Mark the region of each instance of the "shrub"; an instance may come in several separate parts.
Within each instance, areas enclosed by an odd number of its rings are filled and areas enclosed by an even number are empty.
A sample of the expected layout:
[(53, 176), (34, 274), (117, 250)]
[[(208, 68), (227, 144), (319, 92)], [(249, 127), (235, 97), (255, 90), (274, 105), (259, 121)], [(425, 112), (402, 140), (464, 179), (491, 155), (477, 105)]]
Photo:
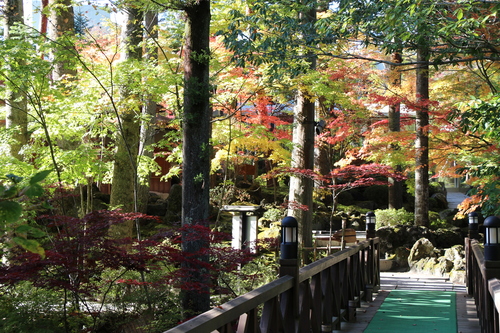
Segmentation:
[(263, 214), (262, 218), (268, 220), (272, 222), (277, 222), (281, 221), (284, 217), (285, 216), (285, 212), (283, 208), (279, 207), (274, 207), (270, 206), (272, 207), (266, 207), (267, 209)]
[(376, 219), (376, 227), (377, 229), (381, 227), (387, 226), (404, 225), (412, 225), (414, 221), (414, 214), (407, 211), (403, 208), (399, 209), (391, 209), (377, 210), (375, 211)]
[(441, 219), (439, 213), (437, 212), (430, 211), (429, 214), (430, 224), (429, 228), (433, 230), (436, 230), (442, 228), (448, 228), (452, 226), (445, 220)]
[(33, 288), (33, 284), (23, 281), (14, 286), (2, 285), (0, 289), (0, 315), (2, 319), (0, 322), (0, 331), (4, 333), (61, 333), (66, 332), (62, 321), (64, 321), (61, 303), (61, 297), (55, 292), (38, 288)]
[[(0, 264), (0, 316), (0, 332), (78, 332), (86, 330), (94, 332), (105, 326), (107, 331), (114, 331), (110, 325), (117, 326), (152, 309), (154, 318), (163, 318), (154, 324), (161, 331), (168, 329), (167, 325), (175, 325), (180, 316), (177, 297), (179, 289), (203, 292), (210, 290), (214, 293), (220, 285), (214, 282), (233, 273), (241, 276), (238, 270), (254, 258), (248, 251), (233, 249), (227, 245), (230, 235), (212, 231), (208, 227), (195, 225), (164, 231), (148, 239), (141, 240), (108, 238), (108, 230), (110, 225), (137, 218), (149, 218), (143, 214), (121, 213), (114, 211), (99, 211), (88, 214), (82, 219), (63, 216), (41, 216), (49, 229), (45, 241), (45, 256), (15, 248), (11, 250), (9, 260)], [(210, 246), (188, 254), (181, 252), (181, 241), (192, 242), (194, 240), (201, 240)], [(205, 268), (207, 284), (184, 283), (186, 276), (199, 273), (201, 267)], [(6, 295), (6, 290), (16, 290), (25, 292), (24, 298)], [(210, 258), (209, 262), (203, 261), (204, 256)], [(51, 299), (46, 295), (56, 295)]]

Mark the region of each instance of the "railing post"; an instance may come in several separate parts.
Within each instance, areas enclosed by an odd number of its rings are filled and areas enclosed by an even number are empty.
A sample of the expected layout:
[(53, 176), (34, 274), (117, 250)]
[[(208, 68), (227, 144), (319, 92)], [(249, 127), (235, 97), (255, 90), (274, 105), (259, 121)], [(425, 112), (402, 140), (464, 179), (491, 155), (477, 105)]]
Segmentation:
[(474, 264), (474, 259), (471, 248), (471, 240), (473, 240), (469, 237), (466, 237), (464, 241), (465, 247), (466, 272), (466, 290), (468, 295), (470, 296), (474, 296), (474, 286), (473, 281), (474, 267), (473, 262)]
[(483, 302), (486, 302), (482, 305), (485, 307), (485, 318), (484, 322), (486, 327), (483, 326), (484, 332), (491, 333), (496, 333), (494, 326), (495, 322), (495, 311), (496, 311), (492, 296), (489, 292), (489, 280), (496, 278), (500, 278), (500, 261), (485, 260), (484, 263), (485, 273), (482, 287), (484, 295)]
[(282, 220), (281, 227), (280, 263), (279, 273), (280, 277), (288, 275), (294, 277), (294, 287), (290, 290), (282, 294), (281, 303), (281, 309), (284, 320), (284, 324), (286, 331), (294, 332), (297, 326), (296, 322), (299, 315), (299, 270), (298, 247), (298, 222), (294, 217), (288, 216)]

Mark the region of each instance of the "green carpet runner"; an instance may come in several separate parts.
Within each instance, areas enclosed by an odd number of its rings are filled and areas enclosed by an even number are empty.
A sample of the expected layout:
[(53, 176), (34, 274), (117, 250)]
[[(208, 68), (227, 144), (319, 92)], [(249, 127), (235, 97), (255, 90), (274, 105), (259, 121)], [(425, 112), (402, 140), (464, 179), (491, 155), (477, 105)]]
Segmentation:
[(388, 332), (409, 333), (416, 332), (420, 333), (437, 332), (442, 333), (446, 332), (453, 333), (457, 333), (456, 302), (456, 297), (455, 292), (433, 291), (403, 290), (392, 290), (384, 301), (364, 332), (364, 333), (383, 332)]

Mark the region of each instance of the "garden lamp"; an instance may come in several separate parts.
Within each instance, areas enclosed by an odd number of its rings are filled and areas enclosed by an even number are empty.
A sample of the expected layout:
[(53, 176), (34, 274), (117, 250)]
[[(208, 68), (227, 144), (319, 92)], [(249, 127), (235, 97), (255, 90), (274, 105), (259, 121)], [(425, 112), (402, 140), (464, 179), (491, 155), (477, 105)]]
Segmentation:
[(280, 247), (281, 255), (281, 259), (297, 259), (298, 251), (298, 222), (294, 217), (288, 216), (282, 220), (281, 225), (281, 243)]
[(371, 211), (366, 214), (366, 237), (367, 239), (375, 237), (376, 215)]
[(478, 226), (479, 216), (476, 212), (472, 212), (468, 214), (469, 222), (469, 238), (472, 239), (478, 239)]
[(484, 259), (487, 260), (496, 261), (500, 260), (500, 218), (493, 216), (489, 216), (484, 221), (485, 232), (484, 253)]

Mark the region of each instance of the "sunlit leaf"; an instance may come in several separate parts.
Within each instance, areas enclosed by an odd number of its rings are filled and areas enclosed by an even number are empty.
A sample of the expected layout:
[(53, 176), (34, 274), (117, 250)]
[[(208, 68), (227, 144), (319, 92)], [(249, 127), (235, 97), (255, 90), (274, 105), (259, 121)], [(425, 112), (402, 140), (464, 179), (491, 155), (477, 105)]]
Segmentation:
[(21, 206), (18, 202), (12, 201), (0, 201), (0, 220), (8, 223), (12, 223), (17, 221), (21, 215), (22, 211), (22, 207)]
[(30, 252), (38, 254), (43, 258), (45, 258), (45, 251), (37, 241), (29, 239), (26, 239), (22, 237), (14, 237), (13, 240), (16, 244), (20, 246), (26, 250)]
[(34, 175), (30, 180), (30, 184), (32, 185), (42, 181), (49, 175), (52, 170), (44, 170)]

